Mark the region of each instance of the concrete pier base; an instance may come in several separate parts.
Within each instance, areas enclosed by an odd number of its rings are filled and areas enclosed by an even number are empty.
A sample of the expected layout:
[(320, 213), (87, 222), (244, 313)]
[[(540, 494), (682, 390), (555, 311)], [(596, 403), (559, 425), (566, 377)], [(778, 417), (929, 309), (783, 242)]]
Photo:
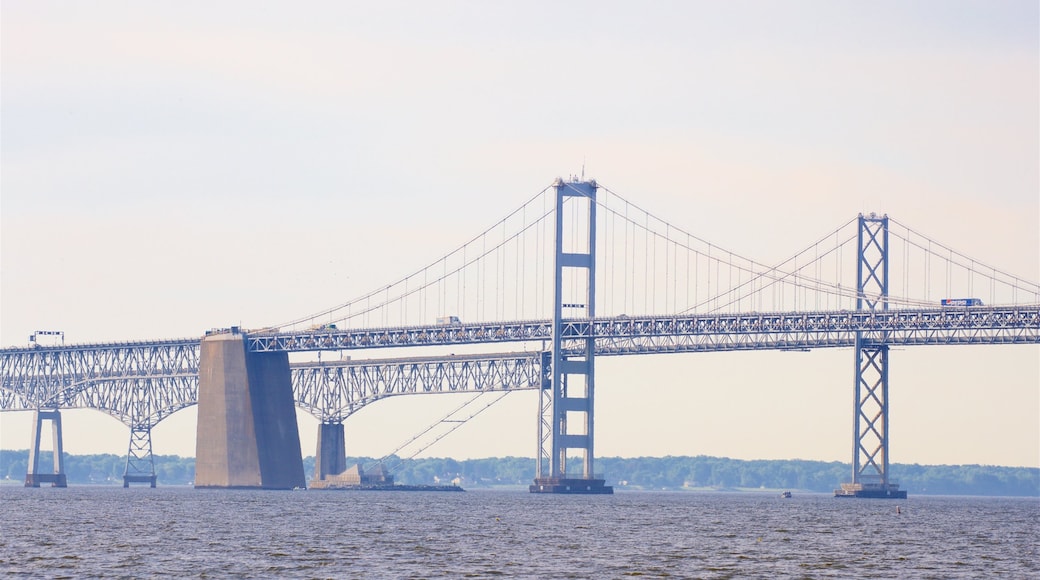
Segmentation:
[(131, 483), (147, 483), (152, 488), (156, 487), (157, 476), (153, 474), (154, 475), (123, 475), (123, 488), (129, 488)]
[[(67, 488), (67, 481), (63, 466), (63, 453), (61, 419), (60, 412), (56, 410), (35, 410), (31, 436), (31, 447), (28, 460), (28, 467), (24, 487), (40, 487), (40, 483), (50, 483), (52, 487)], [(39, 458), (43, 421), (51, 421), (52, 431), (53, 471), (49, 473), (39, 473), (40, 462)]]
[(329, 476), (343, 473), (347, 469), (346, 462), (344, 427), (342, 423), (321, 423), (319, 426), (315, 459), (314, 481), (323, 481)]
[(529, 492), (534, 493), (561, 494), (613, 494), (613, 487), (605, 485), (605, 479), (587, 478), (572, 478), (544, 477), (535, 479), (534, 484), (529, 486)]
[(855, 483), (842, 483), (840, 488), (834, 491), (835, 498), (857, 498), (880, 499), (907, 499), (907, 490), (900, 490), (898, 484), (880, 483)]
[(246, 350), (245, 335), (237, 332), (208, 335), (201, 342), (199, 370), (199, 391), (195, 488), (212, 488), (294, 489), (306, 487), (287, 352), (251, 353)]

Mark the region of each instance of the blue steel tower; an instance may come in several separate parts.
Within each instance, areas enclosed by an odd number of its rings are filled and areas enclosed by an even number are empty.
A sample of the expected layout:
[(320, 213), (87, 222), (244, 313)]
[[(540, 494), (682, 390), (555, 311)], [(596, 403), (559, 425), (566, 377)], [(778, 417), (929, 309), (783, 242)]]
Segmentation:
[[(543, 381), (539, 398), (538, 449), (535, 482), (530, 487), (531, 493), (611, 494), (614, 489), (595, 476), (593, 467), (595, 358), (595, 339), (590, 332), (585, 338), (562, 340), (562, 331), (568, 320), (591, 319), (595, 318), (596, 181), (564, 181), (558, 178), (554, 185), (556, 191), (555, 228), (554, 307), (551, 351), (544, 355), (549, 363), (548, 380)], [(567, 471), (568, 450), (578, 451), (582, 461), (581, 470)], [(571, 225), (571, 230), (564, 230), (565, 221)]]
[[(884, 333), (866, 333), (857, 331), (855, 341), (855, 374), (854, 381), (852, 482), (841, 484), (841, 488), (835, 491), (835, 497), (905, 498), (907, 492), (889, 480), (889, 347), (886, 343)], [(889, 303), (888, 216), (867, 215), (858, 217), (857, 310), (888, 310)]]

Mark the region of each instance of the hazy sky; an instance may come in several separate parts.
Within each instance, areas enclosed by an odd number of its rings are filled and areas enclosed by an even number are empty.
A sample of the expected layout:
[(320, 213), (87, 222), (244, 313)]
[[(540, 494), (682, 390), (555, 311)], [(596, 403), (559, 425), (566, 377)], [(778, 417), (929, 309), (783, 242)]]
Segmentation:
[[(213, 326), (258, 326), (302, 316), (398, 279), (448, 252), (563, 175), (584, 172), (631, 200), (706, 239), (766, 263), (778, 261), (861, 212), (884, 212), (957, 250), (1035, 282), (1040, 278), (1040, 20), (1037, 2), (300, 2), (3, 2), (0, 14), (0, 346), (23, 345), (33, 330), (63, 329), (68, 343), (194, 336)], [(853, 352), (732, 353), (601, 359), (597, 368), (597, 455), (722, 455), (734, 457), (850, 460)], [(892, 352), (891, 461), (1040, 466), (1040, 346), (909, 348)], [(534, 393), (516, 393), (428, 451), (436, 456), (534, 455), (536, 404)], [(460, 403), (450, 395), (381, 401), (346, 421), (349, 454), (381, 455)], [(126, 452), (129, 430), (115, 420), (93, 411), (64, 412), (67, 452)], [(156, 453), (194, 454), (195, 410), (188, 408), (160, 424), (153, 432)], [(29, 413), (1, 413), (0, 448), (28, 447)], [(316, 420), (301, 418), (304, 454), (313, 454)]]

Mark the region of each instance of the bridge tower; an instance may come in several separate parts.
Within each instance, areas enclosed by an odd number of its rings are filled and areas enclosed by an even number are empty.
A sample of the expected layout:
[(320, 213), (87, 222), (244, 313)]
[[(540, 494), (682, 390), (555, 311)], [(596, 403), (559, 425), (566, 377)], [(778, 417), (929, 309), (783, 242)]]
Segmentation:
[[(67, 488), (67, 479), (64, 471), (61, 418), (59, 409), (49, 410), (35, 409), (32, 426), (31, 445), (28, 461), (28, 468), (24, 487), (40, 487), (40, 483), (50, 483), (52, 487)], [(39, 458), (43, 421), (50, 421), (52, 428), (53, 472), (49, 473), (39, 473), (39, 467), (40, 463)]]
[[(855, 343), (855, 371), (854, 380), (852, 481), (841, 485), (835, 492), (836, 497), (905, 498), (907, 493), (889, 479), (889, 347), (876, 337), (867, 336), (857, 331)], [(888, 216), (867, 215), (858, 217), (857, 310), (887, 310), (889, 305)]]
[[(613, 493), (613, 488), (605, 485), (604, 479), (595, 477), (593, 460), (594, 424), (594, 374), (595, 338), (563, 340), (562, 334), (565, 323), (572, 319), (591, 319), (595, 317), (596, 181), (564, 181), (558, 178), (554, 185), (556, 191), (555, 230), (554, 307), (551, 351), (545, 354), (550, 364), (549, 380), (544, 382), (539, 392), (538, 450), (535, 482), (529, 489), (531, 493), (561, 493), (606, 494)], [(567, 472), (568, 450), (578, 450), (582, 460), (581, 471)]]

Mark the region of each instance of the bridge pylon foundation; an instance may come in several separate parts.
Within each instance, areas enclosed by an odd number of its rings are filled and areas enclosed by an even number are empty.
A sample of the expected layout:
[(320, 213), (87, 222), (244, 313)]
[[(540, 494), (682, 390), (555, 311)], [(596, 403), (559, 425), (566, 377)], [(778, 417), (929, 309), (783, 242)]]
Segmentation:
[[(67, 488), (67, 479), (64, 470), (61, 421), (60, 410), (41, 410), (37, 409), (34, 413), (34, 419), (32, 424), (31, 443), (32, 447), (29, 452), (28, 467), (24, 487), (40, 487), (40, 483), (50, 483), (52, 487)], [(49, 473), (39, 473), (40, 464), (39, 457), (43, 421), (50, 421), (52, 428), (53, 472)]]
[(288, 354), (284, 352), (247, 352), (245, 334), (233, 332), (203, 337), (200, 347), (198, 413), (195, 488), (293, 489), (306, 487), (292, 387)]
[(574, 494), (613, 494), (613, 487), (605, 485), (605, 479), (587, 478), (536, 477), (533, 484), (529, 486), (529, 493)]
[(328, 476), (340, 474), (347, 470), (346, 461), (345, 440), (344, 427), (342, 423), (328, 423), (324, 422), (319, 425), (313, 481), (317, 482), (324, 481)]
[(129, 488), (131, 483), (147, 483), (152, 488), (156, 488), (157, 476), (153, 474), (151, 475), (144, 474), (144, 475), (139, 474), (137, 475), (123, 475), (123, 488)]

